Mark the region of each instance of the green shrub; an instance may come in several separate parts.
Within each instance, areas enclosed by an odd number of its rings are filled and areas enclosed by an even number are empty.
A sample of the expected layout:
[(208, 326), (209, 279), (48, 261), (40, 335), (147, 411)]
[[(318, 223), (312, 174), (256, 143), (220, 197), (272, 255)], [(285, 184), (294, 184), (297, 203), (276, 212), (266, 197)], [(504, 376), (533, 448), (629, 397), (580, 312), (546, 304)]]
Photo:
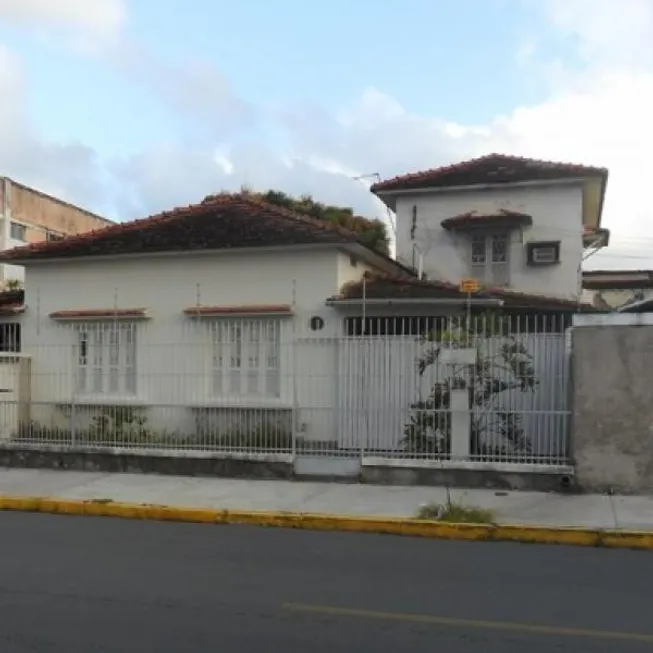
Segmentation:
[(480, 524), (495, 524), (495, 516), (492, 510), (467, 506), (450, 500), (442, 504), (430, 504), (421, 507), (416, 515), (417, 519), (428, 520), (434, 520), (442, 522), (455, 523)]

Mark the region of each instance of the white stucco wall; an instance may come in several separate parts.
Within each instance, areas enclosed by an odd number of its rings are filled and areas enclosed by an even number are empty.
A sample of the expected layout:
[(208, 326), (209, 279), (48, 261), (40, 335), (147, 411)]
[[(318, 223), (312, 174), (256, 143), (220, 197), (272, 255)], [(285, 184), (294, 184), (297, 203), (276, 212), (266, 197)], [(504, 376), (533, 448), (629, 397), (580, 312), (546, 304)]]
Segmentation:
[(337, 260), (337, 277), (338, 291), (345, 284), (359, 280), (366, 271), (373, 271), (372, 267), (363, 261), (346, 253), (339, 252)]
[[(404, 263), (412, 263), (413, 244), (417, 244), (424, 257), (424, 271), (429, 277), (458, 283), (461, 279), (471, 277), (469, 236), (449, 232), (440, 226), (442, 220), (470, 211), (489, 212), (504, 209), (522, 212), (532, 216), (534, 225), (512, 232), (509, 255), (510, 263), (510, 288), (521, 292), (577, 299), (580, 289), (580, 268), (583, 250), (582, 239), (582, 193), (580, 185), (499, 188), (487, 190), (406, 194), (397, 196), (397, 258)], [(561, 240), (560, 263), (549, 266), (528, 266), (525, 242)], [(413, 207), (417, 207), (416, 226), (413, 239), (411, 235)]]
[[(363, 273), (365, 265), (351, 266), (348, 255), (335, 250), (321, 250), (166, 256), (155, 258), (126, 258), (109, 261), (60, 261), (28, 267), (26, 278), (27, 310), (23, 317), (23, 351), (32, 357), (32, 386), (33, 420), (48, 424), (69, 418), (54, 407), (56, 403), (149, 405), (150, 421), (158, 426), (177, 429), (189, 428), (192, 417), (186, 409), (173, 407), (203, 406), (235, 408), (248, 406), (284, 410), (300, 405), (299, 423), (306, 437), (319, 440), (332, 438), (334, 434), (338, 356), (334, 349), (333, 336), (341, 334), (342, 317), (325, 303), (326, 298), (336, 294), (341, 283)], [(295, 299), (295, 317), (281, 320), (281, 395), (278, 399), (226, 398), (215, 396), (210, 389), (210, 341), (198, 321), (183, 314), (183, 310), (198, 303), (205, 306), (292, 304)], [(48, 316), (55, 311), (70, 310), (109, 309), (146, 308), (150, 317), (137, 324), (137, 393), (129, 397), (82, 397), (76, 396), (73, 322), (57, 322)], [(323, 317), (325, 327), (314, 332), (308, 327), (312, 316)]]

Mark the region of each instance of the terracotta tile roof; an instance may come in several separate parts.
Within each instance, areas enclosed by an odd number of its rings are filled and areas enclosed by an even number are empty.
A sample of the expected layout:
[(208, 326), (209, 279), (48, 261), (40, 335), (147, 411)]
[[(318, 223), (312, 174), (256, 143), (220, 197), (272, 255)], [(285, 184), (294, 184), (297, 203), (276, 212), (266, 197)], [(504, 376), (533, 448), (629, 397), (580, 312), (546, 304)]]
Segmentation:
[(13, 304), (17, 303), (22, 304), (24, 301), (24, 290), (20, 289), (18, 290), (10, 290), (0, 291), (0, 306), (4, 306), (9, 304)]
[(442, 188), (495, 183), (510, 183), (568, 178), (600, 177), (607, 178), (608, 170), (604, 168), (548, 161), (493, 153), (485, 156), (438, 168), (402, 175), (375, 184), (370, 188), (374, 193), (392, 191), (438, 187)]
[(21, 303), (20, 304), (7, 304), (0, 306), (0, 316), (7, 316), (18, 315), (24, 313), (26, 309), (25, 305)]
[(533, 221), (531, 216), (523, 213), (504, 209), (500, 209), (492, 213), (485, 213), (474, 211), (468, 212), (442, 220), (441, 225), (443, 228), (451, 230), (477, 226), (492, 226), (497, 225), (514, 226), (531, 225)]
[[(456, 284), (438, 280), (401, 279), (393, 277), (387, 277), (367, 273), (366, 278), (365, 297), (369, 299), (415, 299), (424, 298), (465, 299), (466, 295), (460, 292)], [(498, 299), (503, 301), (506, 308), (558, 311), (562, 312), (597, 311), (592, 305), (575, 301), (546, 296), (522, 293), (499, 288), (482, 288), (480, 292), (474, 294), (473, 297), (483, 299)], [(340, 294), (329, 299), (334, 302), (345, 299), (363, 299), (363, 280), (346, 284), (342, 289)]]
[(653, 288), (653, 270), (622, 270), (597, 270), (583, 271), (582, 276), (582, 283), (584, 289), (591, 290), (624, 290)]
[(131, 318), (136, 319), (141, 319), (147, 317), (147, 310), (144, 308), (130, 308), (126, 309), (110, 308), (105, 309), (64, 310), (53, 312), (48, 316), (52, 319), (66, 320), (85, 319), (103, 319), (110, 318), (127, 319)]
[(191, 316), (222, 316), (235, 315), (239, 316), (254, 315), (292, 315), (292, 306), (287, 304), (279, 305), (251, 305), (229, 306), (194, 306), (184, 309), (184, 314)]
[(25, 311), (26, 308), (24, 304), (24, 290), (20, 290), (0, 291), (0, 315), (7, 316), (19, 314)]
[(298, 214), (292, 211), (260, 201), (245, 194), (220, 194), (207, 197), (203, 202), (135, 221), (119, 224), (67, 238), (61, 241), (36, 243), (0, 253), (0, 261), (20, 261), (76, 257), (216, 249), (313, 244), (360, 243), (355, 233), (326, 221)]

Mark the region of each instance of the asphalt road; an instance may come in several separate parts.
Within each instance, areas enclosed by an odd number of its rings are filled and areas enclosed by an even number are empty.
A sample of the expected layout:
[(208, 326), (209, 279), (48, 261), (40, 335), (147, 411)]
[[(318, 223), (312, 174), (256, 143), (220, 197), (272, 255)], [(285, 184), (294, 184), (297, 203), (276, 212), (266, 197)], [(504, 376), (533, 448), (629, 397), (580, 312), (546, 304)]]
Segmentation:
[(445, 542), (384, 536), (311, 532), (228, 526), (187, 525), (31, 514), (0, 513), (0, 652), (5, 653), (209, 653), (248, 653), (423, 652), (472, 653), (629, 652), (653, 650), (653, 553), (490, 543)]

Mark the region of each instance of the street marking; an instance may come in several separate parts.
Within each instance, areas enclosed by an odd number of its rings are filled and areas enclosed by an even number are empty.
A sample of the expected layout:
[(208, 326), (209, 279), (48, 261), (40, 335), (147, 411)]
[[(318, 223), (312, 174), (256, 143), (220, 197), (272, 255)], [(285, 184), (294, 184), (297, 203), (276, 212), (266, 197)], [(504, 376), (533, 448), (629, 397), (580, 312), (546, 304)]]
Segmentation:
[(653, 634), (635, 633), (549, 626), (497, 621), (489, 621), (429, 615), (388, 612), (291, 603), (284, 603), (281, 608), (291, 611), (335, 616), (352, 617), (412, 623), (418, 623), (451, 627), (456, 627), (516, 632), (553, 636), (580, 637), (598, 639), (653, 643)]

